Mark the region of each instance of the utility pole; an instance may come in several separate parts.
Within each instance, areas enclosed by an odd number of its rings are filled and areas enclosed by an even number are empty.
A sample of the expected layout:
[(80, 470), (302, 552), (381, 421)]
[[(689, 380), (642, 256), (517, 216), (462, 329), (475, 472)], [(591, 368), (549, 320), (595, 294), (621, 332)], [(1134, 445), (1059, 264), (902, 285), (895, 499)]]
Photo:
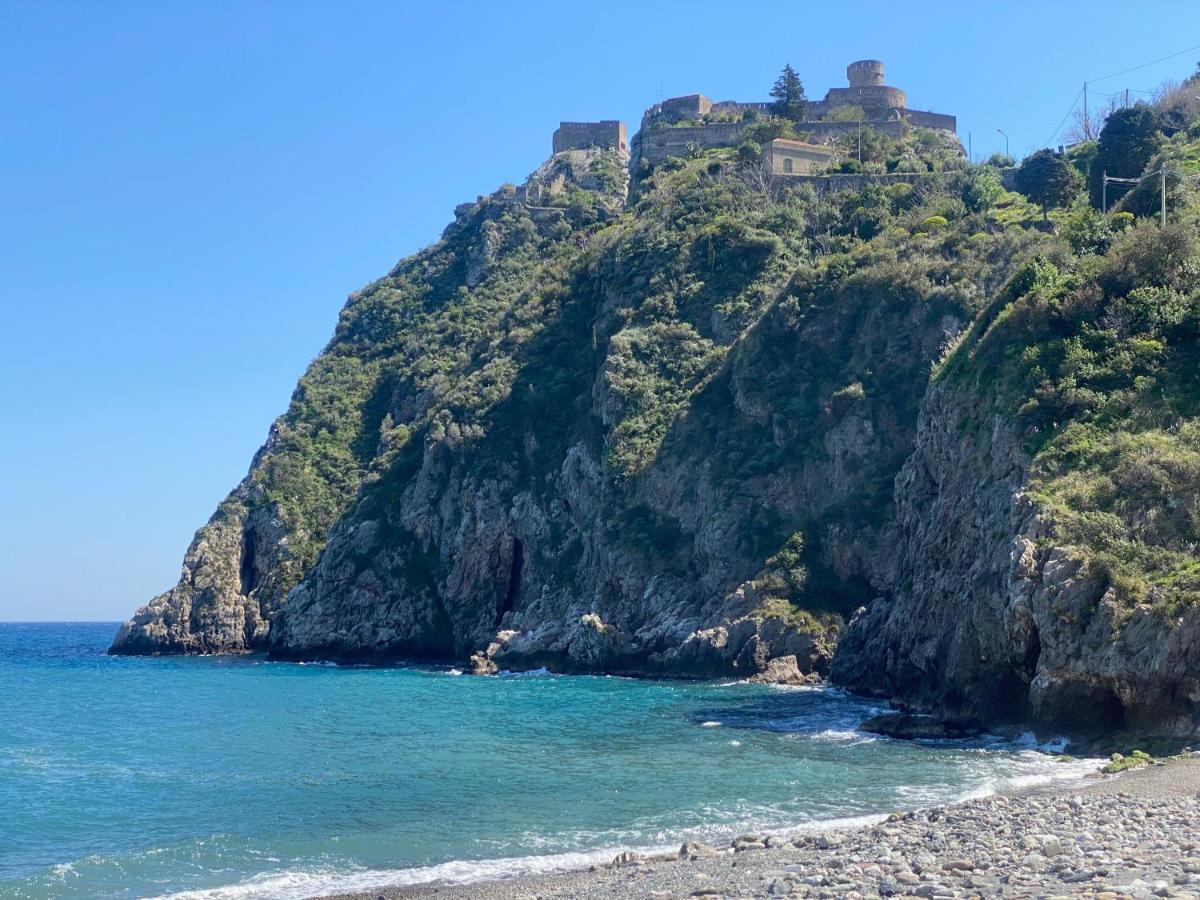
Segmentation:
[(1091, 140), (1091, 134), (1088, 110), (1088, 99), (1087, 90), (1088, 84), (1085, 80), (1083, 83), (1084, 118), (1083, 123), (1084, 139)]
[(1108, 179), (1106, 170), (1104, 169), (1102, 179), (1102, 213), (1107, 213), (1107, 187)]
[(1167, 222), (1167, 200), (1166, 195), (1165, 166), (1159, 171), (1160, 179), (1160, 210), (1161, 224), (1165, 229)]
[(861, 167), (862, 159), (862, 121), (860, 120), (858, 124), (857, 137), (857, 144), (858, 142), (857, 152), (858, 162)]

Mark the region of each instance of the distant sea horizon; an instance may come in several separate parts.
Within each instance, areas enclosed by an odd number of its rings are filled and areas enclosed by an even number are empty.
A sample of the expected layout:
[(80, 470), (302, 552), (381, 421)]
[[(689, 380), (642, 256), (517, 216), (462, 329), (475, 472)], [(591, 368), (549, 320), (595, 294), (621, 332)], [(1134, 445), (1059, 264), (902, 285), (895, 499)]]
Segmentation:
[(174, 896), (191, 898), (292, 897), (437, 879), (460, 881), (589, 865), (629, 848), (672, 847), (689, 838), (719, 844), (746, 830), (781, 830), (869, 820), (899, 808), (914, 808), (1048, 780), (1080, 777), (1095, 764), (1047, 755), (1030, 736), (918, 745), (863, 734), (856, 726), (884, 705), (827, 687), (783, 688), (726, 681), (692, 682), (528, 673), (473, 678), (450, 666), (353, 667), (277, 662), (258, 656), (110, 657), (105, 654), (119, 621), (0, 623), (0, 809), (0, 895), (53, 898)]

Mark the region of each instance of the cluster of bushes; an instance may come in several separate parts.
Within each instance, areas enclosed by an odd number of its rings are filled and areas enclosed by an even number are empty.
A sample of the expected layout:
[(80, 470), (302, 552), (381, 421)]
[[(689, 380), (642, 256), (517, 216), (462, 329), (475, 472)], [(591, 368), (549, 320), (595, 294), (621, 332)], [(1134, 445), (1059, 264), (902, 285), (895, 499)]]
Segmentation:
[(1124, 602), (1155, 602), (1165, 610), (1200, 601), (1200, 384), (1200, 239), (1195, 219), (1161, 228), (1147, 221), (1132, 226), (1128, 217), (1102, 231), (1095, 226), (1101, 215), (1077, 214), (1066, 234), (1041, 245), (1039, 254), (1016, 275), (940, 375), (975, 379), (1004, 415), (1016, 418), (1033, 458), (1033, 495), (1052, 518), (1054, 544), (1075, 548), (1096, 576), (1104, 579)]

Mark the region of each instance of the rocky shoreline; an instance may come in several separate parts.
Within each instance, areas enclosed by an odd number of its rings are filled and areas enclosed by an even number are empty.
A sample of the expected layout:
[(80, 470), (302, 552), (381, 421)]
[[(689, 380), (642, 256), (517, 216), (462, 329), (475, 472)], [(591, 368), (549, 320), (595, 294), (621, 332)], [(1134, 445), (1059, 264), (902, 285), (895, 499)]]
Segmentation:
[(326, 900), (397, 900), (430, 897), (479, 900), (483, 898), (764, 897), (870, 898), (875, 897), (1086, 897), (1099, 898), (1200, 897), (1200, 757), (1192, 755), (1123, 774), (1052, 786), (1020, 795), (1001, 795), (918, 811), (894, 814), (874, 825), (824, 832), (810, 831), (787, 837), (744, 835), (725, 849), (687, 843), (676, 853), (653, 856), (625, 853), (606, 865), (576, 871), (462, 885), (437, 883), (335, 895)]

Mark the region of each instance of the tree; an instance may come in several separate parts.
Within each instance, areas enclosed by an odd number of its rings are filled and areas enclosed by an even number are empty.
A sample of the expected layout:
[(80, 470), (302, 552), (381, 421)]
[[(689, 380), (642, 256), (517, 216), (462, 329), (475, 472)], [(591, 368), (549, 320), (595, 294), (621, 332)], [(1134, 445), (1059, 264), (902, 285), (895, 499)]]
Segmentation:
[[(1090, 163), (1088, 180), (1090, 202), (1098, 210), (1103, 202), (1103, 176), (1126, 178), (1136, 178), (1142, 175), (1148, 162), (1159, 150), (1164, 139), (1162, 128), (1164, 124), (1161, 112), (1148, 104), (1140, 103), (1114, 111), (1108, 118), (1101, 132), (1095, 155)], [(1114, 185), (1109, 188), (1109, 206), (1123, 195), (1124, 189)]]
[(787, 63), (770, 91), (770, 95), (774, 100), (775, 114), (794, 121), (802, 121), (806, 114), (808, 101), (801, 81), (795, 70)]
[(979, 166), (970, 168), (966, 176), (962, 198), (968, 209), (974, 212), (988, 212), (1004, 194), (1004, 188), (1000, 177), (993, 167)]
[(1044, 221), (1048, 219), (1048, 208), (1064, 206), (1068, 204), (1078, 189), (1078, 177), (1074, 169), (1064, 157), (1048, 149), (1044, 149), (1036, 152), (1024, 160), (1015, 174), (1015, 186), (1019, 192), (1042, 207)]

